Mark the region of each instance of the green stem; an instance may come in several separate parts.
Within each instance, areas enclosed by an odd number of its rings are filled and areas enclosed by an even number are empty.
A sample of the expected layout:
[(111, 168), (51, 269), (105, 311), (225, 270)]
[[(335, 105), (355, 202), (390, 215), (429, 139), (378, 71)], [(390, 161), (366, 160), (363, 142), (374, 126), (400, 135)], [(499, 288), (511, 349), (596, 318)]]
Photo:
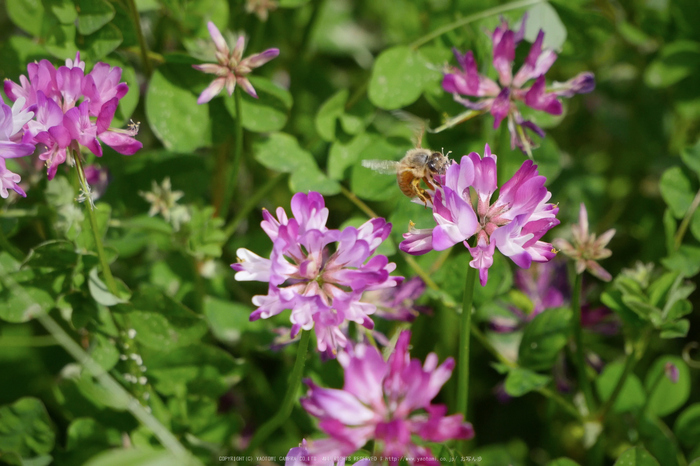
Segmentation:
[(19, 249), (9, 242), (1, 226), (0, 227), (0, 247), (12, 255), (16, 260), (21, 261), (25, 258), (25, 254)]
[(75, 166), (78, 174), (78, 178), (84, 193), (88, 197), (85, 201), (87, 211), (96, 246), (98, 257), (100, 261), (106, 285), (111, 294), (118, 296), (118, 290), (116, 282), (111, 272), (100, 235), (96, 217), (94, 205), (89, 197), (90, 193), (89, 186), (86, 180), (80, 154), (74, 153)]
[(299, 48), (298, 53), (298, 57), (302, 59), (306, 59), (308, 50), (307, 50), (313, 30), (314, 30), (320, 13), (322, 0), (312, 0), (312, 8), (313, 8), (311, 16), (308, 21), (303, 33), (302, 39)]
[(128, 5), (135, 28), (139, 44), (143, 68), (144, 72), (147, 77), (151, 76), (153, 69), (150, 60), (148, 48), (145, 39), (141, 25), (140, 16), (134, 0), (127, 0)]
[(485, 10), (479, 13), (467, 16), (437, 29), (413, 42), (409, 47), (416, 49), (438, 37), (448, 32), (471, 23), (475, 21), (512, 10), (526, 7), (540, 3), (543, 3), (547, 0), (521, 0)]
[(654, 380), (649, 389), (647, 393), (646, 399), (642, 408), (641, 411), (643, 417), (648, 408), (652, 395), (665, 375), (665, 371), (663, 369), (657, 376)]
[(61, 344), (51, 335), (29, 336), (20, 336), (12, 335), (10, 336), (4, 335), (0, 337), (0, 347), (38, 347), (53, 346)]
[(281, 173), (271, 178), (257, 191), (249, 198), (233, 219), (224, 229), (225, 236), (227, 240), (235, 233), (239, 225), (258, 204), (274, 187), (278, 185), (285, 174)]
[(577, 274), (574, 285), (572, 296), (573, 324), (573, 330), (576, 349), (575, 352), (575, 361), (577, 368), (579, 383), (584, 395), (586, 403), (589, 413), (593, 413), (595, 408), (595, 402), (591, 386), (586, 371), (586, 365), (583, 347), (582, 329), (581, 322), (581, 309), (580, 302), (583, 274)]
[(541, 394), (552, 400), (561, 406), (565, 411), (571, 415), (576, 419), (582, 422), (584, 421), (583, 417), (575, 407), (555, 392), (546, 387), (541, 387), (536, 390)]
[(631, 373), (637, 361), (637, 358), (634, 350), (629, 354), (627, 356), (622, 374), (618, 380), (610, 396), (601, 409), (598, 418), (603, 420), (614, 405), (617, 398), (620, 394), (625, 383), (628, 377)]
[(287, 420), (291, 413), (294, 405), (296, 396), (300, 385), (308, 349), (311, 332), (303, 330), (297, 351), (296, 360), (292, 371), (284, 398), (278, 412), (258, 429), (251, 440), (246, 450), (246, 455), (252, 452), (278, 428)]
[(678, 250), (681, 245), (683, 238), (693, 216), (696, 211), (700, 205), (700, 190), (699, 190), (693, 200), (677, 231), (675, 236), (674, 241), (675, 250)]
[(465, 282), (460, 330), (460, 343), (458, 365), (458, 382), (457, 405), (458, 412), (462, 413), (466, 421), (468, 410), (469, 369), (470, 340), (471, 322), (472, 306), (477, 273), (477, 270), (467, 264), (467, 273)]
[(219, 213), (219, 217), (226, 219), (230, 203), (235, 194), (237, 181), (240, 168), (240, 162), (242, 154), (243, 142), (242, 112), (241, 97), (241, 91), (238, 87), (234, 89), (234, 97), (236, 113), (235, 123), (235, 139), (234, 154), (232, 162), (227, 171), (227, 180), (225, 184), (222, 204)]
[(340, 188), (343, 195), (354, 204), (361, 210), (370, 218), (375, 218), (379, 216), (368, 206), (351, 191), (341, 185)]

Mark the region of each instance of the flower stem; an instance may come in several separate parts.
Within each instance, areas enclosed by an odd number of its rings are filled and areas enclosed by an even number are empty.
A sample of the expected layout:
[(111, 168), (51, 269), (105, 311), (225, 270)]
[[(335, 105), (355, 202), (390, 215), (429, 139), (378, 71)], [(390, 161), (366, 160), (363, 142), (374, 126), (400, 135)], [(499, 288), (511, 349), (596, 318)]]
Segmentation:
[(221, 207), (219, 211), (219, 217), (226, 218), (231, 200), (234, 196), (240, 167), (240, 163), (243, 145), (243, 136), (242, 117), (241, 92), (238, 87), (234, 89), (234, 97), (236, 113), (235, 123), (235, 139), (234, 154), (232, 162), (228, 169), (224, 189), (223, 199)]
[(700, 205), (700, 190), (699, 190), (693, 200), (676, 233), (674, 240), (674, 244), (675, 250), (678, 250), (681, 245), (683, 238), (693, 216), (695, 212)]
[(99, 230), (95, 213), (95, 207), (90, 197), (89, 185), (86, 180), (82, 163), (79, 153), (74, 153), (75, 166), (77, 171), (79, 182), (87, 198), (85, 201), (91, 228), (95, 242), (98, 257), (100, 261), (102, 270), (107, 288), (113, 295), (118, 296), (118, 289), (107, 260)]
[(512, 10), (526, 7), (540, 3), (543, 3), (547, 0), (522, 0), (491, 8), (478, 13), (467, 16), (451, 23), (443, 26), (424, 36), (413, 42), (409, 47), (416, 49), (442, 35), (453, 30), (471, 23), (475, 21)]
[(141, 25), (140, 16), (134, 0), (127, 0), (128, 5), (134, 24), (140, 48), (143, 68), (144, 72), (147, 77), (151, 76), (153, 69), (150, 61), (148, 48), (145, 39)]
[(598, 417), (603, 420), (614, 405), (617, 398), (620, 394), (625, 383), (628, 377), (631, 373), (637, 361), (634, 350), (632, 353), (627, 355), (623, 371), (614, 388), (610, 396), (601, 409)]
[(307, 354), (311, 332), (304, 329), (301, 335), (297, 352), (296, 360), (292, 370), (285, 395), (281, 405), (277, 413), (257, 430), (246, 449), (246, 454), (251, 453), (256, 448), (287, 420), (291, 413), (294, 405), (296, 395), (300, 385)]
[(285, 174), (281, 173), (271, 178), (257, 191), (250, 197), (248, 198), (246, 202), (233, 219), (224, 229), (224, 233), (227, 240), (235, 233), (239, 225), (263, 198), (276, 186), (280, 183)]
[(577, 274), (574, 285), (572, 296), (573, 324), (573, 330), (576, 349), (575, 354), (575, 358), (580, 386), (584, 394), (586, 404), (590, 414), (595, 410), (595, 402), (591, 386), (586, 371), (586, 363), (583, 349), (580, 300), (583, 274)]
[(477, 270), (467, 264), (467, 273), (465, 282), (460, 330), (460, 343), (458, 365), (458, 385), (457, 402), (458, 412), (462, 413), (465, 420), (467, 419), (468, 407), (469, 372), (470, 339), (472, 306), (477, 273)]

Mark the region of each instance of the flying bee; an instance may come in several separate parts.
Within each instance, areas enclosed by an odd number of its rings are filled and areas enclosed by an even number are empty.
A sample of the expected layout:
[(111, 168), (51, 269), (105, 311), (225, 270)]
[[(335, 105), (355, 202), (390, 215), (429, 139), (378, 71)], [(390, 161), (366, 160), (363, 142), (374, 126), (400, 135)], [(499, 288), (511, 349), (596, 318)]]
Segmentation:
[[(444, 153), (421, 147), (422, 136), (425, 126), (424, 122), (420, 121), (416, 137), (416, 148), (408, 150), (405, 155), (400, 161), (380, 160), (362, 160), (362, 166), (384, 174), (396, 174), (398, 185), (403, 194), (411, 198), (418, 197), (426, 205), (432, 201), (430, 194), (420, 186), (422, 180), (428, 188), (434, 190), (434, 176), (444, 174), (450, 164), (450, 160)], [(417, 117), (400, 114), (401, 118), (408, 119), (415, 124)]]

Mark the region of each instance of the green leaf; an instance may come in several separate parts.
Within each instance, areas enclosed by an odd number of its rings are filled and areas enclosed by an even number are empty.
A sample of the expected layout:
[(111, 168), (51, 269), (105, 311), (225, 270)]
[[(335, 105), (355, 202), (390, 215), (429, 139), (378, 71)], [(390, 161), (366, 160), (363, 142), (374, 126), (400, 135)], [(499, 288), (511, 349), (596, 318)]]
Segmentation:
[(546, 466), (580, 466), (578, 463), (568, 458), (562, 457), (563, 458), (558, 458), (549, 462), (548, 462)]
[(165, 295), (155, 288), (149, 286), (141, 288), (132, 300), (134, 311), (129, 313), (132, 328), (137, 331), (136, 339), (138, 343), (150, 348), (163, 351), (169, 351), (177, 347), (189, 345), (199, 340), (207, 331), (207, 326), (203, 319), (180, 303)]
[(264, 166), (277, 172), (288, 173), (301, 169), (307, 169), (315, 167), (316, 164), (311, 153), (300, 147), (297, 139), (290, 135), (285, 133), (273, 133), (267, 138), (255, 144), (253, 150), (255, 155), (255, 159)]
[(690, 181), (681, 168), (676, 166), (668, 169), (663, 174), (661, 178), (659, 187), (664, 200), (672, 211), (675, 217), (680, 219), (686, 214), (693, 200), (694, 195)]
[(675, 422), (673, 430), (680, 443), (687, 448), (695, 446), (700, 442), (700, 403), (694, 403), (680, 413)]
[(79, 254), (75, 250), (73, 243), (63, 240), (50, 240), (39, 245), (31, 250), (22, 265), (28, 267), (42, 267), (54, 269), (71, 268), (77, 266)]
[(558, 50), (562, 48), (567, 36), (566, 28), (559, 17), (555, 9), (549, 3), (542, 3), (531, 7), (528, 11), (528, 18), (525, 27), (525, 39), (531, 43), (535, 41), (540, 30), (544, 31), (543, 47)]
[(536, 316), (526, 327), (519, 347), (519, 365), (537, 370), (550, 369), (554, 364), (560, 351), (566, 344), (570, 331), (572, 311), (566, 307), (547, 310)]
[(88, 287), (91, 295), (96, 302), (105, 306), (113, 306), (120, 303), (124, 303), (129, 300), (122, 297), (116, 296), (109, 291), (106, 285), (99, 277), (97, 267), (94, 267), (89, 273)]
[(121, 32), (114, 24), (108, 24), (96, 32), (84, 37), (80, 49), (82, 53), (82, 58), (91, 61), (99, 61), (118, 48), (123, 41), (123, 37)]
[(700, 66), (700, 43), (690, 41), (680, 40), (664, 46), (660, 54), (659, 58), (655, 59), (646, 69), (644, 75), (644, 81), (649, 87), (656, 88), (665, 88), (675, 84), (694, 73)]
[(114, 7), (108, 2), (104, 0), (78, 0), (78, 17), (77, 28), (79, 33), (83, 35), (88, 35), (94, 33), (112, 20), (116, 13)]
[(68, 25), (74, 25), (78, 15), (73, 0), (44, 0), (44, 4), (60, 23)]
[[(241, 88), (235, 91), (241, 93), (241, 108), (243, 116), (242, 125), (245, 129), (255, 132), (271, 132), (281, 130), (286, 124), (290, 110), (293, 104), (292, 96), (289, 91), (277, 85), (267, 78), (254, 76), (248, 76), (258, 95), (257, 99), (247, 94)], [(235, 120), (237, 116), (235, 106), (235, 99), (226, 95), (224, 102), (229, 113)]]
[(240, 380), (241, 376), (238, 364), (229, 353), (217, 347), (203, 344), (195, 344), (178, 348), (171, 351), (159, 351), (146, 361), (148, 368), (148, 372), (154, 381), (155, 389), (165, 395), (181, 396), (186, 393), (192, 395), (196, 394), (213, 398), (219, 397)]
[(6, 6), (8, 15), (13, 23), (31, 35), (36, 37), (40, 35), (42, 20), (45, 12), (42, 0), (6, 0)]
[(346, 142), (337, 139), (330, 147), (328, 158), (328, 174), (332, 179), (341, 180), (345, 179), (346, 173), (346, 169), (357, 162), (362, 152), (372, 141), (372, 136), (363, 132)]
[[(96, 250), (96, 247), (94, 235), (88, 213), (86, 213), (83, 220), (80, 232), (75, 241), (78, 250), (84, 254)], [(101, 203), (96, 204), (94, 214), (95, 214), (98, 228), (98, 236), (103, 240), (108, 229), (109, 221), (111, 217), (111, 207), (109, 204), (100, 202)]]
[(700, 247), (686, 245), (682, 245), (678, 250), (668, 257), (661, 259), (662, 264), (670, 270), (677, 271), (689, 278), (694, 276), (700, 272)]
[(317, 113), (315, 119), (315, 124), (318, 134), (325, 140), (331, 142), (336, 139), (336, 125), (338, 120), (345, 111), (345, 105), (349, 96), (349, 89), (342, 89), (329, 98), (322, 104)]
[(242, 334), (252, 328), (252, 324), (249, 321), (249, 316), (252, 311), (249, 306), (208, 296), (205, 300), (204, 305), (204, 313), (210, 329), (214, 336), (221, 341), (233, 344), (237, 343), (240, 339)]
[(523, 368), (515, 368), (511, 370), (506, 378), (504, 387), (506, 392), (511, 396), (518, 397), (538, 388), (545, 386), (551, 379), (551, 377), (539, 374), (533, 371)]
[[(647, 391), (654, 389), (649, 395), (647, 411), (658, 416), (665, 416), (679, 409), (688, 399), (690, 392), (690, 379), (689, 368), (682, 358), (673, 356), (662, 356), (656, 360), (648, 371), (645, 380), (645, 387)], [(678, 380), (675, 384), (665, 376), (664, 371), (665, 364), (670, 362), (678, 368), (679, 374)]]
[[(350, 179), (351, 189), (357, 196), (363, 199), (375, 201), (384, 200), (394, 197), (403, 196), (397, 185), (396, 175), (382, 174), (361, 165), (359, 161), (353, 165)], [(399, 160), (405, 155), (407, 148), (403, 139), (393, 138), (385, 139), (378, 136), (373, 136), (371, 141), (361, 153), (358, 160)]]
[(690, 322), (686, 319), (681, 319), (674, 322), (670, 322), (661, 326), (660, 337), (664, 339), (681, 338), (686, 337), (690, 327)]
[[(0, 290), (0, 301), (2, 304), (0, 307), (0, 318), (6, 321), (14, 323), (25, 322), (32, 319), (36, 315), (41, 312), (49, 312), (53, 307), (55, 302), (52, 296), (44, 289), (33, 286), (23, 286), (19, 284), (9, 282), (4, 284)], [(4, 281), (0, 276), (0, 284)]]
[(42, 402), (36, 398), (24, 397), (11, 404), (0, 407), (0, 452), (13, 452), (26, 459), (48, 454), (54, 449), (55, 435), (50, 418)]
[(347, 133), (351, 135), (361, 134), (372, 121), (375, 115), (375, 109), (367, 98), (363, 98), (350, 108), (345, 111), (345, 113), (340, 116), (341, 128)]
[(208, 105), (197, 105), (197, 97), (190, 89), (194, 82), (201, 81), (203, 76), (188, 65), (169, 64), (160, 67), (156, 70), (150, 80), (146, 97), (145, 109), (149, 124), (154, 133), (167, 149), (181, 153), (189, 153), (200, 147), (208, 147), (211, 143), (211, 121)]
[(193, 463), (192, 459), (175, 456), (168, 451), (162, 450), (139, 448), (131, 448), (127, 449), (116, 449), (100, 453), (86, 462), (84, 466), (121, 466), (125, 465), (136, 466), (191, 466), (194, 464), (199, 464), (199, 462)]
[(309, 167), (309, 168), (298, 170), (291, 175), (289, 182), (291, 192), (299, 192), (316, 191), (324, 195), (334, 195), (341, 192), (340, 184), (335, 180), (331, 179), (316, 167)]
[[(665, 231), (666, 246), (667, 254), (672, 254), (675, 248), (675, 236), (677, 229), (677, 224), (672, 212), (670, 209), (666, 208), (664, 212), (663, 219), (664, 233)], [(695, 219), (695, 215), (693, 219)], [(692, 231), (692, 225), (691, 228)]]
[(655, 416), (641, 416), (638, 422), (639, 433), (642, 440), (641, 442), (656, 459), (665, 466), (679, 466), (678, 459), (680, 453), (678, 443), (669, 427), (662, 421)]
[(691, 169), (700, 177), (700, 140), (693, 146), (685, 147), (681, 152), (681, 157), (686, 166)]
[(419, 98), (425, 85), (431, 80), (435, 73), (428, 69), (426, 60), (418, 53), (407, 46), (396, 46), (382, 52), (377, 58), (373, 68), (368, 90), (369, 100), (377, 107), (388, 110), (398, 109), (414, 102)]
[[(612, 410), (617, 413), (629, 411), (640, 408), (644, 405), (646, 395), (641, 383), (634, 374), (630, 374), (627, 378), (616, 400)], [(621, 362), (614, 362), (606, 366), (601, 374), (595, 380), (595, 384), (601, 401), (605, 402), (611, 395), (624, 370), (624, 364)]]
[(615, 463), (615, 466), (659, 466), (658, 461), (654, 458), (642, 447), (634, 447), (627, 450), (620, 455)]

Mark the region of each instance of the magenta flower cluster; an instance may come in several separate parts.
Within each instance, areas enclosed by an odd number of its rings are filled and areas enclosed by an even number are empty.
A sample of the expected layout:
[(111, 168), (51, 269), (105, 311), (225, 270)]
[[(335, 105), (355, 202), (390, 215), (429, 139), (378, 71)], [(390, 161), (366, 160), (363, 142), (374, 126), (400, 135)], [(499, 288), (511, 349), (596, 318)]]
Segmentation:
[[(453, 163), (443, 176), (437, 177), (438, 185), (432, 193), (433, 216), (437, 225), (429, 229), (410, 229), (399, 246), (402, 251), (416, 255), (423, 254), (433, 250), (444, 250), (462, 241), (472, 255), (471, 267), (478, 269), (482, 286), (486, 284), (496, 247), (520, 267), (529, 268), (532, 262), (547, 262), (555, 256), (552, 245), (540, 240), (547, 231), (560, 223), (556, 216), (559, 207), (548, 202), (552, 195), (544, 185), (546, 178), (538, 174), (537, 166), (530, 160), (526, 160), (512, 178), (501, 187), (496, 201), (491, 204), (491, 197), (498, 188), (497, 183), (496, 156), (491, 154), (490, 147), (486, 145), (483, 159), (475, 152), (462, 157), (460, 164)], [(477, 208), (472, 207), (471, 188), (475, 192), (477, 199)], [(473, 247), (467, 242), (475, 235)]]
[[(595, 79), (591, 72), (583, 72), (565, 83), (557, 83), (548, 91), (546, 87), (545, 74), (557, 58), (556, 52), (543, 48), (544, 33), (541, 29), (524, 63), (513, 77), (513, 64), (517, 45), (523, 40), (527, 15), (524, 15), (519, 31), (511, 30), (504, 19), (491, 35), (493, 46), (493, 65), (498, 75), (498, 83), (483, 75), (479, 74), (473, 53), (469, 51), (463, 55), (455, 49), (454, 54), (461, 69), (450, 67), (444, 76), (442, 84), (444, 90), (453, 94), (456, 101), (471, 109), (491, 113), (494, 118), (494, 128), (498, 128), (501, 122), (506, 118), (511, 138), (511, 149), (518, 147), (528, 154), (533, 143), (525, 131), (529, 129), (543, 138), (546, 133), (534, 123), (523, 118), (516, 103), (521, 102), (531, 108), (555, 115), (563, 113), (559, 97), (570, 97), (578, 93), (589, 93), (595, 88)], [(473, 101), (462, 96), (474, 97), (479, 100)]]
[[(137, 132), (136, 126), (126, 130), (112, 129), (110, 126), (120, 100), (128, 91), (127, 83), (121, 82), (122, 69), (98, 62), (89, 73), (85, 74), (85, 62), (81, 61), (78, 53), (75, 60), (67, 59), (65, 65), (57, 68), (47, 60), (29, 64), (27, 68), (28, 77), (20, 76), (20, 84), (6, 79), (3, 90), (18, 108), (14, 112), (15, 139), (20, 134), (17, 125), (21, 123), (21, 146), (16, 146), (10, 157), (32, 154), (36, 145), (40, 147), (39, 159), (46, 163), (49, 180), (55, 176), (58, 166), (67, 160), (71, 152), (78, 153), (82, 145), (98, 157), (102, 155), (101, 142), (126, 155), (132, 155), (143, 146), (134, 137)], [(15, 185), (15, 190), (22, 194)]]
[(437, 355), (430, 353), (423, 364), (417, 359), (411, 359), (408, 350), (411, 332), (405, 331), (400, 334), (394, 351), (386, 362), (375, 347), (360, 344), (338, 355), (338, 360), (345, 372), (343, 389), (321, 388), (310, 381), (306, 382), (309, 387), (307, 397), (301, 400), (302, 406), (312, 415), (319, 418), (319, 426), (329, 437), (313, 441), (307, 450), (312, 458), (341, 458), (353, 453), (364, 446), (369, 440), (374, 439), (374, 452), (392, 465), (398, 465), (400, 460), (404, 459), (411, 465), (440, 465), (427, 447), (415, 443), (419, 437), (422, 441), (443, 443), (455, 439), (470, 439), (475, 435), (472, 425), (464, 421), (461, 414), (446, 416), (447, 406), (430, 404), (451, 375), (455, 361), (450, 357), (439, 366)]
[[(264, 209), (261, 225), (274, 244), (269, 259), (263, 258), (246, 249), (237, 249), (239, 262), (232, 265), (237, 280), (269, 282), (268, 294), (255, 296), (252, 301), (258, 307), (250, 316), (251, 321), (276, 315), (287, 309), (291, 309), (292, 337), (300, 331), (315, 328), (318, 350), (334, 353), (338, 347), (345, 347), (348, 343), (343, 329), (350, 320), (371, 329), (374, 322), (368, 317), (376, 311), (376, 305), (360, 301), (365, 291), (394, 287), (403, 279), (389, 275), (397, 266), (382, 255), (373, 255), (377, 248), (388, 237), (392, 225), (381, 218), (372, 219), (357, 228), (349, 227), (342, 230), (328, 229), (326, 223), (329, 213), (321, 193), (295, 193), (291, 203), (293, 217), (289, 219), (283, 207), (277, 208), (277, 218)], [(336, 244), (335, 250), (330, 249), (331, 244)]]

